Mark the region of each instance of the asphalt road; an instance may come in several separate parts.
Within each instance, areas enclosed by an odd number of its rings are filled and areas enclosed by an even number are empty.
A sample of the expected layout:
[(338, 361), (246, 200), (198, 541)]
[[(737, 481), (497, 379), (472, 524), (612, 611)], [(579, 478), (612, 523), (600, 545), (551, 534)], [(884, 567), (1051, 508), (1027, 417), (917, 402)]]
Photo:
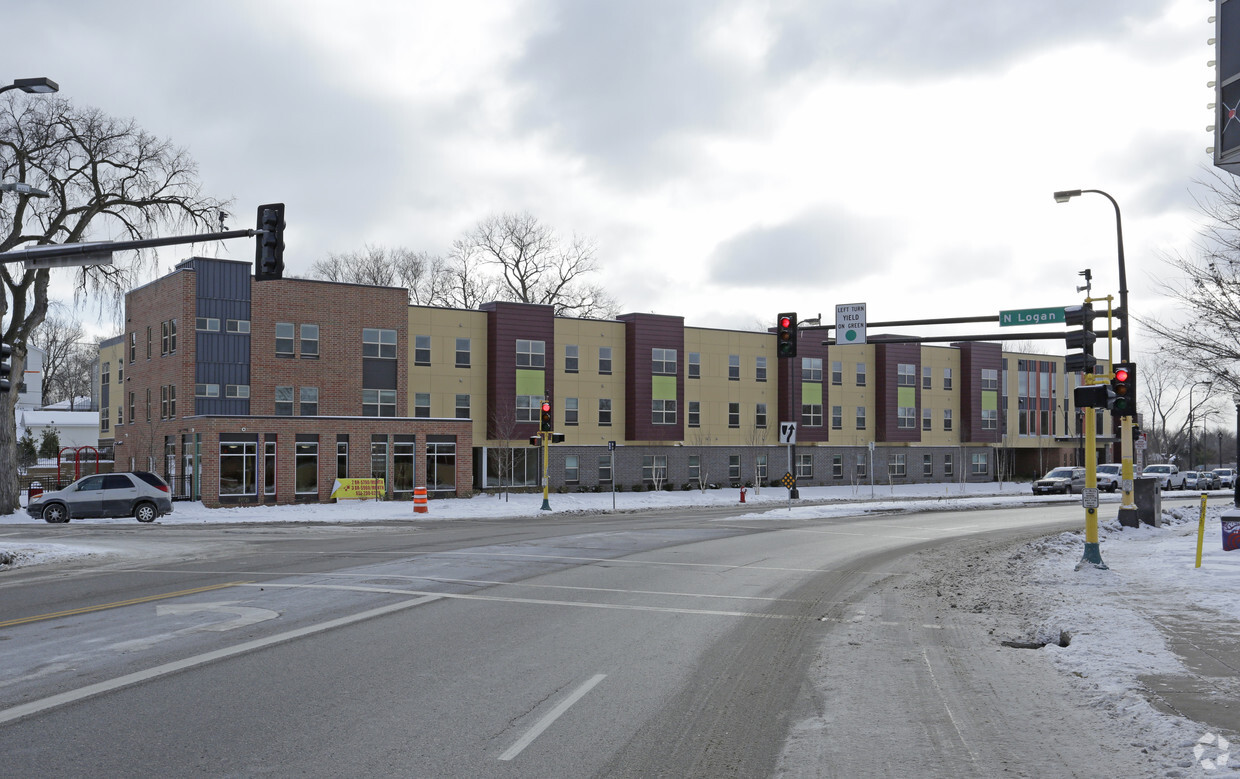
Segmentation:
[[(4, 775), (53, 776), (766, 776), (775, 773), (792, 727), (822, 705), (806, 682), (809, 666), (861, 603), (910, 572), (914, 552), (1037, 535), (1081, 525), (1080, 506), (1043, 506), (1033, 509), (802, 521), (731, 519), (728, 511), (368, 526), (69, 526), (13, 528), (5, 536), (139, 550), (141, 556), (0, 573), (0, 749)], [(891, 615), (900, 628), (931, 636), (938, 631), (922, 612), (901, 607)], [(847, 673), (887, 675), (902, 647), (890, 647)], [(831, 776), (830, 754), (800, 750), (798, 771)], [(914, 722), (941, 717), (941, 701), (910, 697), (910, 706), (927, 708)], [(926, 674), (900, 665), (914, 689), (926, 689)], [(967, 687), (956, 684), (961, 718), (968, 719)], [(881, 693), (899, 698), (900, 688), (887, 685)]]

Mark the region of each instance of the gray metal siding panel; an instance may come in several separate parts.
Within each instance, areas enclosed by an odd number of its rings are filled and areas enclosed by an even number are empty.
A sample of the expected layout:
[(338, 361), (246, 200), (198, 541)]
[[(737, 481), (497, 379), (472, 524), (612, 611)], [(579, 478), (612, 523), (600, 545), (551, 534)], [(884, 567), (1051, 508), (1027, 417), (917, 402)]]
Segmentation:
[(398, 389), (397, 376), (398, 361), (388, 359), (363, 358), (363, 389)]

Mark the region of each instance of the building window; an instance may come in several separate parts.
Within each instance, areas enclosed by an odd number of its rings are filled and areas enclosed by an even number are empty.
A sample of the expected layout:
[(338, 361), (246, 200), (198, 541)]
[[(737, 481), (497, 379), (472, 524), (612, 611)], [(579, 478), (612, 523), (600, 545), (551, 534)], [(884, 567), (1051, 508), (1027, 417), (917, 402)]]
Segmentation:
[(944, 454), (944, 476), (949, 478), (953, 476), (953, 467), (954, 463), (952, 454)]
[(319, 326), (316, 324), (302, 324), (300, 327), (300, 355), (302, 359), (317, 359), (319, 356)]
[(765, 454), (757, 454), (755, 462), (755, 476), (757, 484), (760, 485), (766, 482), (768, 474), (768, 456)]
[(676, 400), (662, 400), (656, 399), (652, 401), (652, 424), (657, 425), (676, 425)]
[(808, 427), (821, 427), (823, 424), (823, 406), (820, 404), (802, 404), (802, 425)]
[(123, 384), (124, 380), (124, 364), (123, 360), (119, 360), (117, 367), (117, 383)]
[(135, 332), (131, 332), (129, 335), (129, 361), (132, 365), (136, 358), (137, 341), (136, 340), (137, 336)]
[(295, 328), (292, 323), (276, 323), (275, 328), (275, 354), (279, 357), (292, 357), (294, 354), (294, 340)]
[(906, 453), (892, 453), (889, 465), (890, 474), (895, 477), (906, 477)]
[(599, 347), (599, 358), (598, 371), (600, 375), (610, 375), (612, 372), (612, 347)]
[(146, 357), (149, 361), (152, 355), (152, 347), (153, 343), (152, 336), (152, 327), (148, 326), (146, 329)]
[(688, 357), (687, 378), (700, 378), (701, 372), (701, 358), (700, 353), (694, 352), (689, 352)]
[(414, 365), (423, 366), (427, 366), (431, 365), (431, 337), (428, 335), (414, 335)]
[(700, 427), (700, 401), (688, 401), (688, 417), (687, 422), (688, 426), (693, 428)]
[(981, 390), (998, 390), (998, 369), (981, 369)]
[(250, 385), (238, 385), (230, 384), (225, 386), (225, 397), (233, 399), (246, 399), (250, 397)]
[(943, 377), (943, 390), (952, 390), (952, 368), (944, 368)]
[(295, 442), (295, 494), (318, 494), (318, 442), (302, 442)]
[(996, 430), (998, 427), (998, 409), (982, 409), (981, 414), (981, 430)]
[(565, 345), (564, 371), (567, 373), (577, 373), (579, 370), (579, 345)]
[(390, 359), (396, 359), (397, 333), (392, 329), (370, 328), (363, 328), (363, 357)]
[(741, 473), (741, 459), (740, 455), (729, 455), (729, 479), (735, 481), (740, 479)]
[(612, 422), (612, 403), (611, 399), (601, 398), (598, 403), (598, 426), (611, 426)]
[(664, 483), (667, 477), (667, 459), (666, 455), (645, 455), (642, 459), (642, 477), (643, 483), (647, 484)]
[(987, 452), (977, 452), (971, 454), (971, 471), (974, 476), (985, 476), (989, 474), (989, 458)]
[(813, 478), (813, 457), (811, 453), (798, 453), (796, 463), (796, 472), (795, 477), (799, 480), (808, 480)]
[(832, 406), (831, 427), (834, 430), (842, 430), (842, 406)]
[(855, 466), (855, 473), (858, 478), (866, 478), (868, 471), (866, 458), (866, 454), (862, 453), (858, 453), (856, 457)]
[(579, 398), (566, 398), (564, 402), (565, 426), (577, 426), (579, 422)]
[(431, 415), (431, 406), (430, 393), (415, 393), (413, 415), (416, 418), (429, 418)]
[(168, 385), (169, 397), (169, 418), (176, 418), (176, 385)]
[(220, 329), (220, 319), (208, 317), (196, 317), (196, 330), (204, 332), (218, 332)]
[(371, 439), (371, 478), (385, 480), (385, 489), (390, 486), (386, 483), (388, 475), (388, 442), (385, 434), (372, 434)]
[(281, 416), (292, 416), (294, 409), (293, 401), (294, 397), (294, 387), (290, 386), (277, 386), (275, 389), (275, 401), (274, 414)]
[(842, 361), (831, 361), (831, 385), (838, 386), (842, 385)]
[(652, 373), (658, 375), (675, 375), (677, 368), (677, 350), (671, 349), (652, 348)]
[(123, 426), (123, 406), (116, 406), (116, 426)]
[(832, 455), (832, 479), (842, 479), (842, 455), (838, 454)]
[(862, 387), (866, 386), (867, 379), (866, 378), (866, 363), (857, 363), (856, 366), (855, 382), (857, 387)]
[(264, 476), (264, 495), (276, 495), (276, 490), (277, 476), (276, 451), (277, 441), (273, 440), (266, 440), (264, 443), (264, 462), (263, 466)]
[(516, 422), (536, 422), (540, 421), (540, 417), (542, 397), (535, 395), (518, 395), (516, 398)]
[(916, 386), (916, 365), (912, 364), (901, 364), (897, 364), (897, 386), (905, 386), (912, 387)]
[(822, 371), (823, 367), (821, 358), (813, 358), (805, 357), (801, 359), (802, 375), (802, 381), (821, 382), (823, 377)]
[(755, 374), (755, 378), (756, 382), (767, 382), (767, 358), (763, 356), (756, 357)]
[[(414, 479), (416, 451), (416, 442), (408, 440), (403, 440), (398, 436), (392, 446), (392, 463), (391, 488), (394, 495), (410, 494), (414, 488)], [(429, 492), (431, 488), (430, 477), (432, 473), (428, 470), (427, 474), (428, 480), (426, 485)], [(428, 445), (427, 449), (429, 457), (431, 447)]]
[(363, 416), (382, 417), (396, 417), (396, 390), (363, 389), (363, 403), (362, 410)]
[(740, 377), (740, 355), (729, 355), (728, 374), (728, 380), (733, 381), (739, 381)]
[(101, 367), (100, 382), (101, 386), (110, 383), (110, 363), (104, 362)]
[(161, 323), (161, 356), (169, 354), (169, 325), (166, 321)]
[(694, 482), (700, 481), (701, 477), (700, 455), (690, 455), (688, 459), (688, 471), (689, 479)]
[(299, 415), (304, 416), (318, 416), (319, 392), (317, 387), (299, 387)]
[(608, 483), (612, 481), (611, 459), (611, 455), (600, 455), (598, 459), (598, 481), (601, 483)]
[(909, 430), (916, 429), (916, 407), (898, 407), (897, 429), (905, 429)]
[(467, 368), (471, 367), (471, 340), (468, 338), (455, 338), (455, 367)]
[(856, 430), (866, 430), (866, 408), (863, 406), (858, 406), (856, 409), (855, 424)]
[(564, 478), (566, 483), (571, 483), (576, 484), (579, 480), (579, 460), (577, 456), (573, 455), (569, 455), (565, 457), (565, 463)]
[(462, 419), (471, 419), (471, 404), (470, 395), (466, 394), (457, 394), (455, 397), (455, 418)]
[(755, 427), (760, 428), (767, 428), (767, 403), (757, 403), (755, 409)]
[(730, 402), (728, 405), (728, 428), (739, 428), (740, 424), (740, 404), (737, 402)]
[(945, 409), (943, 417), (943, 431), (952, 431), (953, 427), (952, 413), (952, 409)]
[[(205, 383), (195, 384), (195, 397), (204, 398), (212, 398), (219, 397), (219, 384)], [(132, 419), (132, 409), (130, 415)]]
[(101, 432), (108, 432), (110, 428), (109, 421), (109, 409), (106, 407), (101, 407), (100, 412), (100, 428)]
[(249, 496), (257, 494), (257, 442), (229, 442), (221, 441), (219, 461), (219, 496)]
[(226, 332), (232, 334), (249, 334), (251, 331), (251, 324), (249, 320), (233, 319), (228, 319), (226, 322)]
[(516, 340), (516, 367), (521, 368), (545, 368), (545, 341)]
[(342, 479), (348, 478), (348, 439), (347, 435), (337, 435), (336, 474), (336, 479)]
[(932, 388), (932, 368), (928, 366), (924, 366), (922, 372), (922, 388), (927, 390)]
[(923, 457), (923, 478), (933, 478), (933, 456), (929, 454), (925, 454)]
[(160, 419), (168, 419), (168, 387), (165, 385), (161, 385), (160, 390)]
[(932, 409), (923, 407), (922, 414), (922, 431), (932, 431)]

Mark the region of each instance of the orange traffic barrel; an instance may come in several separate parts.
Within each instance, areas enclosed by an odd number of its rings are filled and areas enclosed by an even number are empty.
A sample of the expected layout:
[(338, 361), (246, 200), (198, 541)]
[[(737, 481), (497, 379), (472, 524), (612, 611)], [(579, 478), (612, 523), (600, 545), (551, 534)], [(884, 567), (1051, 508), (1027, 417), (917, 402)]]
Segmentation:
[(413, 493), (414, 513), (428, 513), (427, 496), (427, 491), (425, 487), (416, 487)]

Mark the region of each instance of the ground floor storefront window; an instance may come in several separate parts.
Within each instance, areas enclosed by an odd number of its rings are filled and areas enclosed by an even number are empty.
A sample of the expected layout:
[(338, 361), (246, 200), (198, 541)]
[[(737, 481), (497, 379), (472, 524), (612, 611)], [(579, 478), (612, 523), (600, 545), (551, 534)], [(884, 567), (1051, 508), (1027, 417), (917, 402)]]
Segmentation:
[(221, 435), (219, 447), (219, 493), (221, 497), (230, 496), (253, 496), (257, 494), (257, 440), (229, 440)]
[(401, 436), (397, 435), (393, 443), (392, 474), (392, 492), (395, 497), (411, 497), (415, 484), (416, 439), (412, 436)]
[(426, 487), (429, 492), (456, 492), (456, 440), (454, 436), (431, 435), (427, 437), (426, 450)]
[(318, 441), (301, 440), (300, 434), (295, 444), (295, 493), (300, 496), (318, 494)]

